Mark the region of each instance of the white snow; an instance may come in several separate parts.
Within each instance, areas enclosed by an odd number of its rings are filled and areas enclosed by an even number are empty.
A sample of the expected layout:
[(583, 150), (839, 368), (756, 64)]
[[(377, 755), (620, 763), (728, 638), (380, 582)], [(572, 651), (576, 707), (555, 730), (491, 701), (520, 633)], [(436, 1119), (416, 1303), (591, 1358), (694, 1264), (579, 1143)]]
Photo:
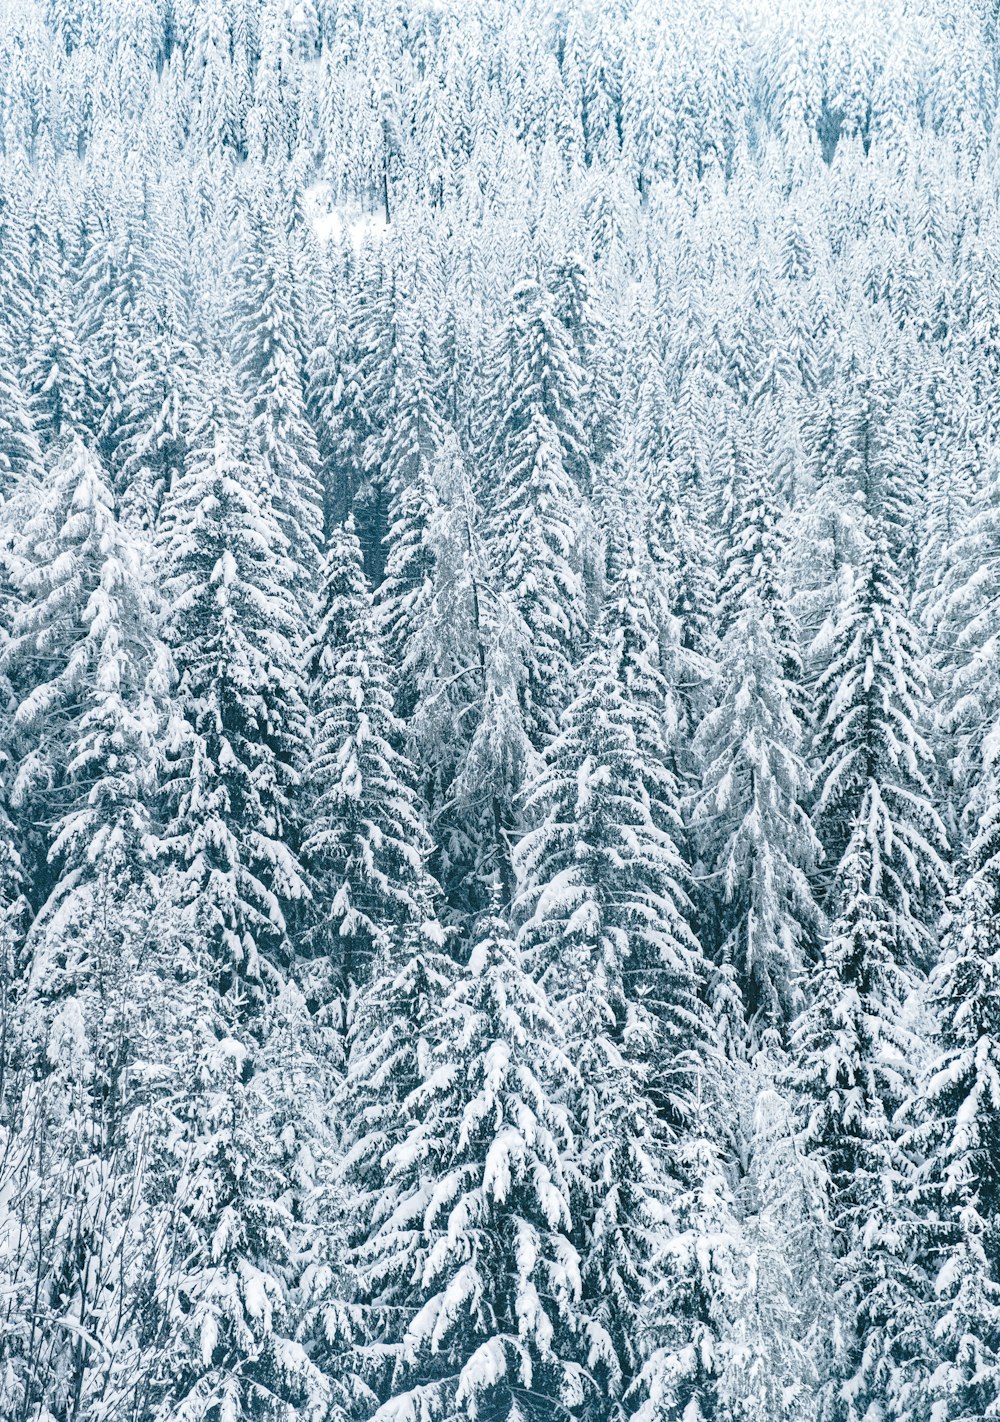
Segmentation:
[(313, 232), (321, 241), (349, 241), (356, 253), (366, 244), (381, 241), (387, 226), (383, 212), (365, 212), (359, 203), (333, 203), (329, 184), (319, 183), (307, 190), (304, 196), (305, 207)]

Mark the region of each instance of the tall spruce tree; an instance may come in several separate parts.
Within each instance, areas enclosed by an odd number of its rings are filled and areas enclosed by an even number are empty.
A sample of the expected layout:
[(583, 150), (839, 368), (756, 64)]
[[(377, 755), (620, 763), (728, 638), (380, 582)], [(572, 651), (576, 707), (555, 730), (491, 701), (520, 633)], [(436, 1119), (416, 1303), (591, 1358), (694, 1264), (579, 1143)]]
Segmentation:
[(305, 404), (306, 332), (293, 247), (278, 217), (267, 216), (261, 195), (252, 190), (243, 214), (244, 240), (235, 247), (232, 352), (246, 394), (257, 461), (265, 477), (275, 517), (283, 534), (295, 579), (313, 590), (323, 530), (323, 498), (319, 475), (319, 453)]
[(388, 1310), (372, 1351), (382, 1371), (380, 1419), (449, 1416), (514, 1418), (575, 1417), (592, 1393), (582, 1332), (580, 1261), (573, 1239), (570, 1119), (558, 1099), (575, 1077), (557, 1021), (496, 908), (478, 926), (469, 958), (450, 988), (440, 983), (430, 1003), (426, 1065), (400, 1101), (406, 1127), (383, 1154), (387, 1191), (358, 1260), (363, 1280)]
[(880, 895), (879, 844), (871, 841), (870, 820), (859, 817), (838, 871), (838, 906), (811, 989), (811, 1000), (795, 1027), (791, 1076), (805, 1115), (804, 1144), (830, 1178), (832, 1224), (837, 1242), (837, 1309), (843, 1321), (831, 1367), (822, 1384), (828, 1406), (839, 1392), (847, 1417), (863, 1417), (872, 1404), (905, 1412), (908, 1375), (925, 1344), (927, 1280), (917, 1259), (918, 1221), (912, 1205), (912, 1172), (897, 1116), (912, 1100), (914, 1042), (904, 1020), (904, 1006), (913, 989), (913, 976), (900, 960), (897, 924), (892, 908)]
[(139, 1414), (164, 1421), (179, 1416), (291, 1422), (293, 1418), (319, 1419), (329, 1414), (334, 1390), (301, 1337), (309, 1326), (307, 1270), (316, 1237), (317, 1170), (326, 1159), (329, 1141), (324, 1104), (330, 1081), (300, 993), (269, 983), (270, 995), (250, 1023), (233, 993), (219, 993), (218, 939), (209, 921), (207, 935), (192, 930), (182, 882), (176, 886), (177, 914), (165, 941), (172, 954), (170, 1037), (160, 1048), (160, 1080), (151, 1115), (151, 1147), (156, 1169), (151, 1211), (152, 1257), (141, 1282), (146, 1312), (145, 1357), (148, 1369), (136, 1391)]
[(896, 962), (918, 967), (926, 964), (947, 875), (943, 859), (946, 832), (933, 800), (933, 759), (923, 733), (927, 693), (923, 652), (917, 632), (907, 615), (904, 595), (896, 574), (888, 539), (877, 517), (868, 522), (864, 560), (857, 573), (854, 588), (833, 635), (826, 666), (817, 685), (820, 712), (817, 746), (821, 763), (815, 821), (825, 852), (834, 897), (842, 878), (839, 867), (849, 841), (860, 832), (869, 837), (872, 871), (877, 878), (871, 890), (886, 910), (886, 923), (894, 937)]
[(267, 479), (238, 423), (241, 411), (225, 380), (204, 386), (188, 459), (164, 509), (164, 584), (169, 606), (166, 632), (178, 669), (177, 694), (186, 729), (178, 737), (165, 785), (170, 815), (165, 840), (188, 874), (188, 909), (198, 932), (215, 942), (220, 987), (248, 1001), (258, 994), (266, 974), (287, 965), (291, 957), (287, 912), (308, 896), (298, 859), (293, 794), (298, 783), (304, 744), (304, 690), (301, 679), (303, 626), (288, 549), (271, 502)]
[(581, 668), (579, 692), (563, 714), (560, 728), (526, 793), (526, 813), (538, 820), (516, 849), (522, 941), (557, 1013), (581, 1077), (570, 1099), (579, 1138), (580, 1244), (594, 1367), (605, 1392), (619, 1406), (642, 1360), (637, 1341), (657, 1216), (667, 1192), (666, 1143), (689, 1109), (692, 1059), (704, 1030), (699, 1005), (701, 973), (698, 950), (686, 920), (685, 870), (675, 842), (680, 820), (661, 727), (666, 691), (657, 667), (658, 631), (641, 599), (642, 583), (629, 577), (631, 558), (624, 550), (616, 588), (598, 630), (594, 649)]
[(21, 485), (39, 482), (43, 478), (42, 457), (32, 418), (18, 376), (14, 360), (13, 347), (4, 325), (0, 322), (0, 498), (5, 502), (11, 499)]
[(574, 513), (580, 493), (573, 479), (573, 461), (582, 457), (586, 439), (576, 423), (580, 400), (579, 371), (570, 354), (569, 341), (552, 308), (551, 297), (534, 281), (525, 281), (510, 294), (511, 315), (496, 346), (489, 374), (492, 434), (487, 454), (494, 491), (487, 512), (492, 557), (532, 638), (523, 691), (528, 721), (537, 742), (555, 728), (566, 690), (583, 615), (583, 594)]
[(921, 1103), (913, 1133), (914, 1153), (923, 1164), (920, 1176), (926, 1213), (923, 1254), (934, 1281), (934, 1298), (929, 1325), (934, 1341), (919, 1375), (918, 1403), (928, 1414), (956, 1418), (985, 1414), (990, 1405), (1000, 1346), (1000, 1255), (996, 1236), (992, 1160), (1000, 1126), (1000, 1095), (996, 932), (998, 904), (998, 802), (995, 752), (991, 736), (983, 741), (981, 771), (966, 816), (976, 830), (964, 862), (968, 876), (954, 904), (952, 922), (942, 944), (942, 956), (931, 972), (926, 994), (934, 1026), (934, 1039), (922, 1080)]
[(820, 849), (805, 810), (811, 780), (803, 757), (797, 654), (778, 577), (781, 544), (775, 529), (775, 508), (759, 464), (738, 471), (730, 490), (728, 559), (722, 582), (721, 602), (727, 627), (721, 643), (716, 707), (708, 712), (698, 730), (693, 749), (702, 768), (702, 785), (692, 807), (692, 824), (711, 878), (702, 903), (706, 943), (736, 974), (752, 1029), (787, 1025), (795, 1013), (807, 953), (820, 924), (809, 878)]
[(128, 1395), (140, 1366), (144, 1304), (136, 1274), (146, 1249), (144, 1071), (148, 1070), (142, 1001), (151, 984), (146, 942), (159, 897), (153, 809), (169, 678), (168, 658), (158, 636), (147, 550), (120, 527), (107, 477), (93, 452), (76, 439), (65, 448), (14, 545), (12, 572), (21, 603), (3, 656), (15, 700), (10, 751), (18, 761), (10, 790), (13, 810), (34, 826), (22, 862), (35, 913), (23, 943), (23, 973), (15, 1000), (23, 1086), (9, 1123), (18, 1168), (9, 1180), (10, 1208), (21, 1242), (11, 1287), (9, 1366), (19, 1383), (14, 1415), (71, 1416), (100, 1408), (102, 1398)]
[(353, 519), (331, 533), (323, 565), (319, 626), (309, 649), (310, 755), (303, 788), (308, 804), (308, 827), (301, 852), (313, 887), (314, 915), (304, 939), (321, 972), (329, 973), (327, 988), (342, 1004), (368, 980), (375, 960), (388, 952), (398, 930), (417, 928), (435, 918), (435, 886), (427, 869), (433, 846), (415, 790), (413, 770), (401, 751), (402, 728), (393, 711), (392, 685)]

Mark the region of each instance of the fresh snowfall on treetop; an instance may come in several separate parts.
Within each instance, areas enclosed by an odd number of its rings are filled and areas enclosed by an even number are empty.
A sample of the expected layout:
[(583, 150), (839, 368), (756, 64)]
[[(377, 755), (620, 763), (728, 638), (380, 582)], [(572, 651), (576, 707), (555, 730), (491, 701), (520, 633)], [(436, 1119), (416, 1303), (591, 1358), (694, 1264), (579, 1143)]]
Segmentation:
[(0, 1422), (1000, 1422), (1000, 0), (0, 0)]

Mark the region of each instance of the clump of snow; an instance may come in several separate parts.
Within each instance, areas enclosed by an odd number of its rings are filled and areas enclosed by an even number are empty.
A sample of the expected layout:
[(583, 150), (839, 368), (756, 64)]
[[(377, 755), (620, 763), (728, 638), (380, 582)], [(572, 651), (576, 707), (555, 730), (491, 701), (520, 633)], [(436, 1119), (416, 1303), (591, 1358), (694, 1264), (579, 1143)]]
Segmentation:
[(366, 212), (357, 201), (333, 203), (330, 184), (320, 183), (308, 189), (305, 194), (305, 209), (313, 231), (320, 240), (342, 241), (346, 236), (357, 253), (367, 243), (381, 240), (387, 226), (383, 212)]

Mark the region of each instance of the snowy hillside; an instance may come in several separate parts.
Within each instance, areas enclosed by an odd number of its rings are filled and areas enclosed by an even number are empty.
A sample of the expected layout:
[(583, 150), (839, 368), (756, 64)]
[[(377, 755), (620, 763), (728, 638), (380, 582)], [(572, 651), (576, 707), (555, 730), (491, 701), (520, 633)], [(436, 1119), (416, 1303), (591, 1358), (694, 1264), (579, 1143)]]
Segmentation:
[(0, 1422), (981, 1422), (1000, 1408), (1000, 207), (996, 5), (974, 0), (0, 0)]

